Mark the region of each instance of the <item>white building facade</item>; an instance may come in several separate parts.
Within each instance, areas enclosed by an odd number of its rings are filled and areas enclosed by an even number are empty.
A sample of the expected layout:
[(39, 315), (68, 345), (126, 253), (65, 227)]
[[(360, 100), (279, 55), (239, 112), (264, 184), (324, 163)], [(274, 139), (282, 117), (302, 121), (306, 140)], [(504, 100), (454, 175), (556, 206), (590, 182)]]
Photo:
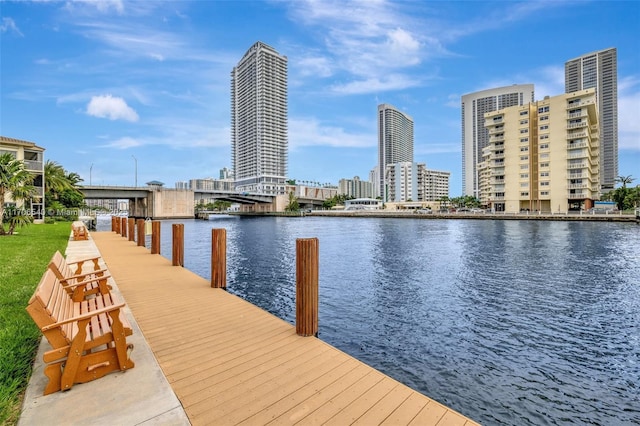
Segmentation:
[(261, 42), (256, 42), (246, 53), (231, 73), (231, 142), (233, 171), (236, 191), (274, 195), (284, 195), (288, 159), (287, 57), (279, 54), (275, 49)]
[(352, 179), (340, 179), (338, 187), (338, 194), (345, 195), (356, 198), (373, 198), (373, 183), (369, 181), (364, 181), (360, 180), (359, 176), (356, 176)]
[(461, 96), (462, 149), (462, 190), (464, 195), (479, 197), (479, 176), (477, 168), (478, 163), (482, 162), (482, 152), (489, 142), (488, 132), (484, 125), (485, 121), (484, 117), (486, 113), (512, 106), (526, 104), (534, 101), (534, 84), (521, 84), (485, 90)]
[(413, 163), (414, 131), (414, 126), (413, 119), (393, 106), (388, 104), (379, 104), (378, 109), (378, 164), (379, 178), (377, 192), (377, 196), (381, 196), (383, 201), (389, 201), (388, 196), (389, 187), (386, 181), (386, 174), (387, 166), (392, 164), (406, 162)]

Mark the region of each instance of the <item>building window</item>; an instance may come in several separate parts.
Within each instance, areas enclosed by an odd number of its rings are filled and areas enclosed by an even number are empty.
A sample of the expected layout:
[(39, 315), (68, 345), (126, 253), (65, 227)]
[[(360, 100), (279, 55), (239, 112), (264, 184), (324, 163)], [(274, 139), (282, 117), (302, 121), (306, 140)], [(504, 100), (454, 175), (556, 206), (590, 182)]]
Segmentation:
[(543, 168), (549, 167), (549, 163), (547, 162), (542, 162), (544, 163), (540, 163), (540, 167), (545, 167)]
[(528, 114), (528, 110), (524, 110), (520, 111), (520, 116), (527, 116)]
[(523, 173), (525, 174), (520, 174), (520, 178), (524, 179), (529, 177), (528, 173)]
[(525, 161), (529, 159), (528, 155), (524, 156), (520, 156), (520, 160), (523, 161)]
[(520, 195), (524, 197), (524, 196), (528, 196), (529, 194), (529, 192), (521, 192)]
[(540, 195), (544, 196), (548, 196), (549, 195), (549, 191), (542, 191), (541, 190)]
[(549, 186), (550, 182), (549, 184), (549, 181), (542, 181), (541, 183), (540, 181), (540, 186)]
[(523, 134), (524, 134), (528, 133), (528, 129), (520, 129), (520, 133)]
[(520, 165), (520, 169), (523, 170), (528, 170), (529, 167), (528, 164), (523, 164), (525, 165)]
[(543, 135), (541, 135), (539, 139), (541, 140), (548, 139), (549, 137), (549, 135), (547, 134)]
[(540, 175), (542, 177), (547, 177), (549, 176), (549, 172), (547, 171), (543, 172), (541, 172)]
[(546, 106), (538, 108), (538, 113), (550, 112), (549, 111), (549, 106)]
[(528, 152), (529, 149), (527, 145), (526, 147), (520, 147), (520, 152)]
[(545, 144), (540, 144), (540, 149), (547, 149), (549, 148), (549, 144), (547, 143), (543, 143)]
[(520, 185), (520, 187), (526, 188), (529, 185), (528, 182), (521, 182)]
[(544, 130), (548, 130), (548, 125), (542, 125), (544, 126), (540, 126), (540, 130), (542, 131)]
[(523, 143), (527, 143), (529, 140), (529, 138), (527, 137), (525, 138), (520, 138), (520, 142)]
[(539, 121), (545, 121), (549, 119), (549, 116), (548, 116), (544, 115), (546, 116), (541, 116), (539, 119)]
[(520, 125), (524, 125), (528, 124), (528, 120), (520, 120)]
[[(549, 158), (549, 153), (542, 153), (544, 154), (540, 154), (540, 158), (542, 159), (543, 158), (545, 159)], [(548, 163), (547, 164), (548, 166)]]

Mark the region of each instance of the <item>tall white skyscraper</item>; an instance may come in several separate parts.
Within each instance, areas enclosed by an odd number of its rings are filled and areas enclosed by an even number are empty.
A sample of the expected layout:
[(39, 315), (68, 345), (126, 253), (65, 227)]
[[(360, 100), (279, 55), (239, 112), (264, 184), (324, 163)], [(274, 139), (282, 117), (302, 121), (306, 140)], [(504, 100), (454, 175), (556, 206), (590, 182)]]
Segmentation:
[(275, 49), (261, 42), (256, 42), (246, 53), (231, 73), (231, 137), (233, 170), (236, 190), (264, 194), (276, 195), (285, 193), (285, 186), (288, 156), (287, 57), (279, 54)]
[(479, 189), (480, 184), (477, 166), (482, 160), (482, 150), (489, 144), (489, 134), (485, 126), (484, 114), (515, 105), (523, 105), (534, 101), (534, 84), (522, 84), (490, 89), (468, 94), (462, 96), (461, 105), (462, 137), (462, 187), (463, 195), (474, 196), (478, 198), (480, 194)]
[(413, 119), (393, 106), (388, 104), (380, 104), (378, 107), (378, 134), (379, 140), (378, 171), (379, 175), (378, 188), (379, 193), (383, 201), (387, 201), (387, 193), (385, 171), (387, 165), (403, 162), (413, 163), (413, 148), (414, 144)]
[(570, 93), (585, 89), (595, 88), (600, 122), (600, 170), (601, 188), (605, 190), (614, 189), (615, 181), (618, 176), (618, 110), (617, 87), (617, 51), (615, 47), (593, 52), (565, 62), (565, 93)]

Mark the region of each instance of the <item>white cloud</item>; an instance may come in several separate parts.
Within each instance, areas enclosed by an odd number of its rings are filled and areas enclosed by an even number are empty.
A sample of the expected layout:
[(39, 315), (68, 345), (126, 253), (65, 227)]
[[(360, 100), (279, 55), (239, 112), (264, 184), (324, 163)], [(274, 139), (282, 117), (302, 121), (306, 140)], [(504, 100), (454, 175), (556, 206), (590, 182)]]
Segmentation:
[(114, 97), (110, 94), (107, 95), (93, 96), (87, 106), (86, 113), (89, 115), (102, 118), (107, 118), (111, 120), (117, 120), (122, 119), (128, 121), (134, 122), (138, 121), (139, 117), (135, 110), (128, 106), (123, 98)]
[(331, 90), (336, 93), (343, 94), (362, 94), (376, 92), (380, 92), (404, 89), (421, 85), (420, 81), (409, 76), (401, 74), (393, 74), (385, 76), (374, 77), (364, 80), (353, 81), (348, 83), (335, 85), (331, 87)]
[(368, 134), (364, 133), (358, 134), (353, 133), (349, 134), (341, 127), (323, 125), (315, 118), (293, 118), (289, 117), (289, 148), (294, 151), (296, 147), (307, 146), (327, 146), (336, 147), (369, 148), (377, 145), (375, 133)]
[(2, 22), (0, 25), (0, 32), (4, 33), (10, 31), (15, 33), (20, 36), (23, 36), (22, 32), (19, 29), (12, 18), (4, 17), (2, 18)]
[(119, 139), (108, 142), (107, 144), (101, 145), (101, 147), (110, 148), (122, 149), (122, 150), (130, 148), (137, 147), (144, 144), (140, 141), (130, 137), (124, 137)]
[(94, 8), (101, 13), (109, 13), (113, 8), (118, 14), (122, 14), (124, 11), (124, 4), (122, 0), (72, 0), (71, 2), (67, 2), (66, 5), (67, 9), (71, 10), (75, 5), (84, 5), (92, 7), (96, 7)]

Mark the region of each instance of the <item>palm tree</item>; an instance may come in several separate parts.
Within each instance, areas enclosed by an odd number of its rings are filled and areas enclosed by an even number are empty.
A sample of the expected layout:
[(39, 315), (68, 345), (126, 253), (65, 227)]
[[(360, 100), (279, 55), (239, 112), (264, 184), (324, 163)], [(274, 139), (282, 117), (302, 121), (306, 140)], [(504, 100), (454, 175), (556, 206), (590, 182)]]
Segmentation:
[(619, 177), (615, 180), (618, 182), (622, 183), (622, 187), (626, 189), (626, 185), (632, 183), (635, 179), (630, 176), (632, 175), (627, 175), (629, 176), (617, 176)]
[(29, 215), (23, 214), (16, 210), (12, 212), (12, 218), (9, 222), (10, 224), (8, 233), (5, 231), (3, 222), (5, 214), (5, 197), (10, 193), (14, 202), (29, 200), (35, 193), (35, 189), (32, 185), (34, 176), (26, 168), (23, 161), (17, 159), (10, 153), (0, 154), (0, 235), (12, 234), (16, 226), (22, 226), (25, 222), (25, 218)]

